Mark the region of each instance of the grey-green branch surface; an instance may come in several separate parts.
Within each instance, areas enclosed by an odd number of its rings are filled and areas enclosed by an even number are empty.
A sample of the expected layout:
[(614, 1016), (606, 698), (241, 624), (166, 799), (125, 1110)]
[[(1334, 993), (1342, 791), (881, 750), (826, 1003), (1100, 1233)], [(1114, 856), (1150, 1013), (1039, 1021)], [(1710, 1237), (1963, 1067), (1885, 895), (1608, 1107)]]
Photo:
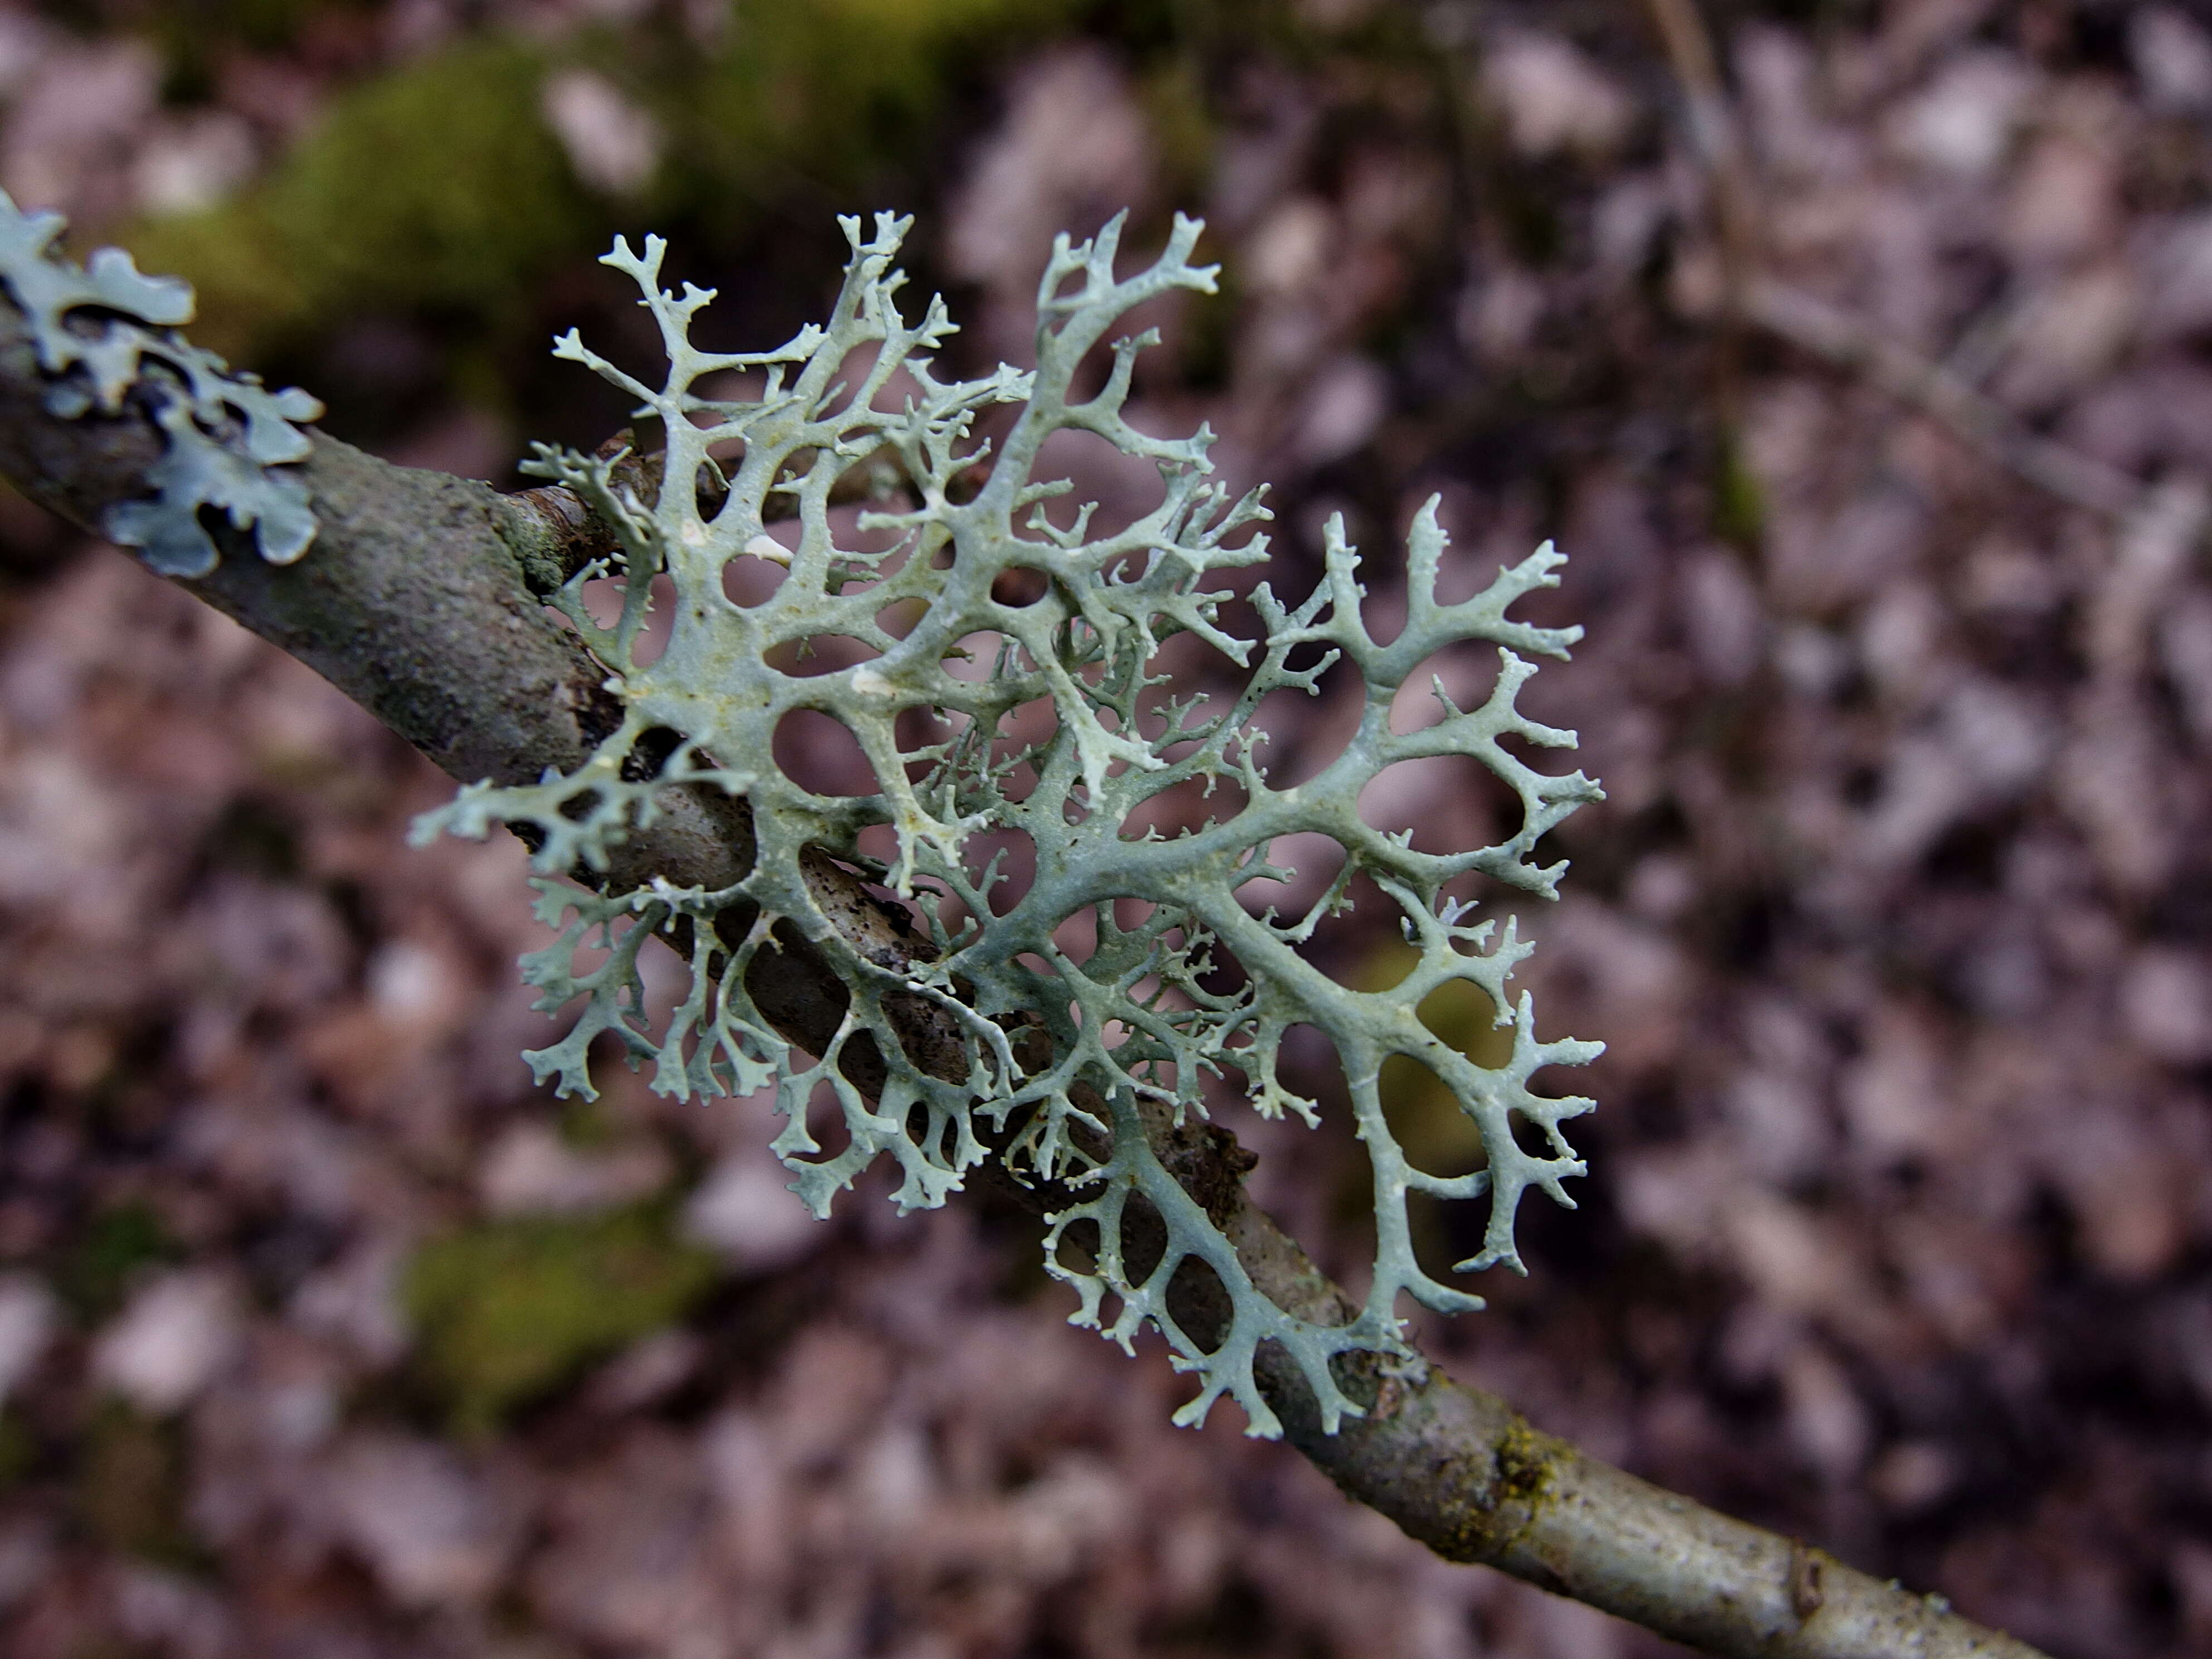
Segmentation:
[[(180, 500), (220, 562), (158, 555), (190, 540), (172, 523), (147, 550), (197, 594), (307, 663), (464, 783), (450, 827), (513, 823), (539, 854), (544, 915), (577, 921), (528, 970), (555, 1001), (586, 999), (583, 1035), (537, 1058), (541, 1074), (585, 1088), (584, 1043), (610, 1030), (674, 1093), (780, 1085), (789, 1122), (778, 1146), (818, 1207), (878, 1153), (899, 1164), (905, 1204), (939, 1202), (967, 1176), (999, 1183), (1047, 1218), (1048, 1260), (1094, 1323), (1113, 1295), (1117, 1338), (1152, 1322), (1200, 1385), (1189, 1419), (1224, 1393), (1361, 1501), (1449, 1560), (1486, 1563), (1718, 1656), (2030, 1657), (2034, 1650), (1806, 1546), (1729, 1518), (1601, 1463), (1421, 1360), (1391, 1311), (1399, 1289), (1442, 1309), (1480, 1305), (1417, 1267), (1401, 1227), (1407, 1188), (1492, 1202), (1482, 1264), (1514, 1261), (1510, 1218), (1521, 1189), (1582, 1172), (1556, 1126), (1586, 1103), (1529, 1094), (1534, 1066), (1586, 1058), (1593, 1045), (1540, 1042), (1503, 982), (1524, 945), (1466, 926), (1443, 884), (1469, 869), (1542, 893), (1559, 876), (1526, 860), (1534, 840), (1595, 786), (1522, 768), (1496, 738), (1568, 741), (1513, 710), (1525, 652), (1562, 653), (1571, 638), (1506, 621), (1503, 611), (1556, 562), (1540, 552), (1460, 606), (1434, 601), (1441, 533), (1427, 518), (1413, 532), (1411, 620), (1387, 646), (1365, 632), (1351, 551), (1334, 539), (1323, 587), (1298, 607), (1265, 597), (1251, 691), (1221, 716), (1149, 699), (1158, 641), (1188, 629), (1245, 661), (1200, 578), (1262, 554), (1228, 536), (1261, 514), (1207, 482), (1204, 439), (1152, 440), (1120, 419), (1135, 342), (1116, 343), (1104, 390), (1072, 403), (1075, 367), (1123, 310), (1156, 291), (1211, 280), (1188, 263), (1193, 226), (1145, 273), (1117, 280), (1110, 239), (1055, 253), (1034, 374), (939, 384), (925, 353), (950, 327), (937, 307), (909, 327), (892, 301), (897, 225), (881, 221), (855, 252), (833, 322), (775, 352), (724, 360), (693, 350), (684, 325), (708, 295), (659, 292), (654, 250), (619, 252), (662, 323), (672, 371), (663, 387), (624, 382), (672, 440), (663, 466), (543, 452), (549, 487), (517, 498), (297, 432), (304, 394), (224, 393), (172, 331), (187, 308), (168, 289), (134, 322), (135, 272), (42, 314), (50, 234), (0, 252), (0, 470), (27, 495), (88, 529), (147, 523)], [(1310, 1110), (1274, 1079), (1275, 1040), (1303, 1020), (1336, 1042), (1377, 1176), (1376, 1291), (1359, 1303), (1329, 1281), (1243, 1191), (1249, 1155), (1201, 1110), (1200, 1074), (1235, 1069), (1262, 1109)], [(1253, 915), (1235, 890), (1268, 878), (1267, 842), (1320, 829), (1398, 905), (1422, 975), (1481, 983), (1516, 1032), (1514, 1058), (1488, 1073), (1434, 1043), (1401, 989), (1395, 1018), (1327, 980), (1297, 953), (1316, 916)], [(1358, 823), (1358, 784), (1397, 759), (1483, 746), (1525, 805), (1522, 830), (1501, 847), (1437, 858)], [(1346, 654), (1367, 683), (1369, 718), (1322, 786), (1274, 792), (1254, 757), (1250, 714), (1265, 690), (1311, 682), (1287, 659), (1302, 645)], [(1391, 1052), (1443, 1068), (1486, 1136), (1491, 1179), (1439, 1182), (1394, 1156), (1372, 1076)], [(1137, 526), (1095, 537), (1029, 469), (1046, 436), (1073, 426), (1158, 462), (1166, 499)], [(801, 706), (843, 719), (867, 750), (884, 792), (831, 801), (801, 790), (767, 762), (775, 720)], [(1408, 672), (1444, 643), (1470, 637), (1503, 648), (1498, 689), (1484, 706), (1394, 734), (1389, 712)], [(889, 449), (911, 495), (860, 553), (833, 537), (829, 507), (851, 465)], [(1121, 824), (1152, 792), (1183, 780), (1234, 784), (1244, 804), (1179, 841), (1125, 837)], [(962, 847), (984, 823), (1018, 824), (1039, 844), (1039, 878), (1000, 915)], [(694, 981), (672, 1030), (645, 1030), (627, 961), (655, 930), (690, 957)], [(859, 639), (876, 654), (838, 675), (777, 675), (763, 653), (828, 633)], [(737, 556), (788, 563), (775, 598), (747, 608), (723, 598), (720, 569)], [(978, 464), (969, 419), (997, 403), (1016, 413), (979, 490), (951, 487)], [(650, 577), (674, 579), (676, 629), (657, 656), (639, 653)], [(819, 1158), (805, 1113), (817, 1085), (837, 1097), (848, 1149)], [(1010, 752), (993, 740), (1010, 709), (1048, 696), (1052, 731)], [(1008, 570), (1042, 565), (1054, 577), (1044, 599), (1009, 606), (994, 593)], [(1088, 908), (1101, 943), (1080, 963), (1054, 948), (1058, 925)], [(222, 489), (173, 491), (178, 453), (206, 449)], [(616, 571), (634, 578), (611, 623), (586, 604), (585, 584)], [(693, 382), (750, 369), (767, 391), (720, 402)], [(1204, 984), (1212, 941), (1249, 970), (1233, 993)], [(593, 928), (619, 948), (587, 975), (569, 952)], [(1509, 1110), (1540, 1125), (1547, 1156), (1514, 1146)], [(1156, 918), (1123, 933), (1114, 898), (1144, 898)], [(880, 620), (897, 599), (927, 600), (903, 633)], [(980, 633), (999, 642), (984, 674), (958, 654)], [(894, 850), (872, 862), (856, 838), (881, 823)], [(617, 373), (570, 341), (562, 355)]]

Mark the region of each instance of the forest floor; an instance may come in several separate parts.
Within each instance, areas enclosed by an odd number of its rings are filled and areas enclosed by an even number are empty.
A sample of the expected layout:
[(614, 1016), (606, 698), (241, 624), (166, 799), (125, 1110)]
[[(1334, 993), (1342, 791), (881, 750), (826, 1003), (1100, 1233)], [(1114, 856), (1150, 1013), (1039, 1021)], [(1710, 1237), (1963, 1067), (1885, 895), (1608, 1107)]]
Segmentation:
[[(1281, 591), (1304, 591), (1339, 511), (1387, 597), (1412, 512), (1437, 492), (1465, 586), (1552, 536), (1571, 562), (1530, 617), (1589, 629), (1523, 696), (1607, 790), (1550, 840), (1573, 865), (1559, 905), (1520, 904), (1543, 1035), (1599, 1038), (1576, 1212), (1526, 1206), (1527, 1279), (1480, 1285), (1489, 1311), (1418, 1324), (1427, 1352), (1605, 1459), (1953, 1602), (2067, 1659), (2212, 1654), (2212, 581), (2200, 550), (2212, 475), (2212, 28), (2179, 8), (2099, 0), (1712, 8), (1710, 74), (1678, 3), (1030, 8), (927, 88), (882, 91), (909, 139), (816, 165), (803, 122), (924, 5), (823, 6), (823, 48), (696, 132), (653, 100), (669, 61), (775, 65), (793, 6), (411, 0), (169, 9), (0, 7), (0, 186), (198, 281), (225, 348), (324, 396), (333, 430), (393, 457), (507, 483), (528, 438), (596, 443), (622, 413), (539, 354), (554, 326), (635, 344), (635, 313), (590, 263), (612, 227), (668, 228), (748, 346), (780, 341), (832, 291), (837, 211), (914, 207), (918, 288), (948, 290), (963, 369), (1020, 354), (1048, 239), (1130, 205), (1139, 244), (1179, 208), (1205, 214), (1224, 296), (1164, 311), (1136, 406), (1163, 431), (1212, 422), (1231, 482), (1273, 482)], [(1024, 1218), (966, 1201), (902, 1219), (868, 1187), (816, 1224), (783, 1188), (764, 1100), (677, 1105), (621, 1074), (594, 1106), (552, 1100), (516, 1056), (553, 1035), (513, 964), (542, 942), (515, 843), (404, 842), (451, 785), (314, 677), (170, 586), (3, 498), (0, 532), (0, 1651), (24, 1659), (124, 1655), (489, 1659), (1401, 1655), (1412, 1659), (1623, 1659), (1677, 1650), (1585, 1608), (1427, 1554), (1222, 1407), (1198, 1433), (1168, 1426), (1186, 1389), (1154, 1340), (1133, 1360), (1074, 1328)], [(1318, 1068), (1322, 1130), (1222, 1116), (1257, 1153), (1261, 1200), (1340, 1273), (1364, 1261), (1364, 1162)], [(1395, 777), (1377, 820), (1472, 846), (1501, 820), (1473, 765)], [(1347, 729), (1334, 678), (1270, 751), (1297, 775)], [(1457, 1114), (1400, 1079), (1399, 1119), (1439, 1159), (1465, 1156)], [(1387, 973), (1392, 940), (1352, 915), (1321, 947), (1341, 975)], [(346, 143), (470, 120), (368, 179)], [(538, 179), (521, 231), (449, 180)], [(1079, 484), (1126, 514), (1146, 481), (1075, 455)], [(1424, 1247), (1461, 1256), (1457, 1218), (1427, 1215)], [(256, 266), (241, 225), (300, 252)]]

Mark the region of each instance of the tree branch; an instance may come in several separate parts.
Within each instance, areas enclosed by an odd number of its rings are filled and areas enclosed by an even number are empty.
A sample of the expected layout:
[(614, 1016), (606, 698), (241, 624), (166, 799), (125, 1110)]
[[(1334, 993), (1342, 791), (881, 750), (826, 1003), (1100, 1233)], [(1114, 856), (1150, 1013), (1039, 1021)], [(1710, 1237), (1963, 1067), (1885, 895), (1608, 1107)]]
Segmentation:
[[(1346, 1382), (1370, 1413), (1328, 1437), (1291, 1362), (1268, 1350), (1261, 1380), (1293, 1444), (1345, 1491), (1449, 1560), (1484, 1563), (1729, 1659), (2038, 1659), (2033, 1650), (1807, 1547), (1651, 1486), (1533, 1428), (1503, 1401), (1421, 1365), (1390, 1372), (1367, 1356)], [(574, 526), (548, 520), (543, 498), (527, 503), (440, 473), (398, 468), (319, 434), (304, 471), (321, 531), (301, 563), (273, 568), (233, 544), (216, 573), (185, 586), (307, 664), (460, 781), (520, 781), (578, 765), (620, 717), (600, 667), (538, 599)], [(14, 309), (0, 304), (0, 470), (29, 496), (82, 526), (96, 526), (111, 503), (138, 496), (160, 441), (138, 412), (64, 422), (47, 414), (38, 364)], [(1222, 1223), (1256, 1285), (1285, 1310), (1319, 1319), (1348, 1319), (1352, 1303), (1247, 1196), (1240, 1178), (1249, 1161), (1224, 1129), (1159, 1121), (1151, 1127), (1163, 1160)], [(752, 824), (744, 802), (690, 792), (621, 849), (618, 881), (657, 871), (678, 884), (726, 887), (750, 865)], [(790, 933), (757, 996), (788, 1036), (819, 1052), (842, 1013), (842, 988), (803, 940)], [(869, 954), (908, 951), (915, 939), (863, 882), (824, 858), (812, 872), (825, 912)], [(1223, 1328), (1199, 1286), (1176, 1315), (1200, 1340)], [(920, 1057), (938, 1037), (918, 1002), (908, 1042)], [(1052, 1194), (1007, 1183), (1035, 1208), (1048, 1207)]]

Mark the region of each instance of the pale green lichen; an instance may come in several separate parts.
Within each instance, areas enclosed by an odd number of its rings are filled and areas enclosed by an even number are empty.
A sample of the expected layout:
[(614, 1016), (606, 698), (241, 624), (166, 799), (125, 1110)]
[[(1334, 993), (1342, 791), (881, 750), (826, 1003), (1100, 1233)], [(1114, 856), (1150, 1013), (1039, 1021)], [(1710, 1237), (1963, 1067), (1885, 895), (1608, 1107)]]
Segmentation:
[(252, 530), (260, 555), (272, 563), (290, 563), (307, 550), (317, 528), (303, 481), (281, 468), (307, 458), (311, 441), (293, 422), (317, 419), (323, 405), (297, 387), (271, 393), (251, 374), (232, 374), (222, 358), (191, 345), (174, 331), (193, 315), (193, 291), (178, 278), (142, 275), (127, 252), (104, 246), (82, 269), (55, 251), (65, 222), (53, 213), (24, 214), (0, 191), (0, 275), (35, 347), (40, 368), (53, 382), (46, 399), (49, 412), (65, 419), (118, 412), (133, 396), (165, 434), (164, 453), (147, 471), (154, 498), (115, 504), (102, 526), (112, 540), (139, 549), (148, 565), (166, 576), (203, 577), (216, 568), (220, 555), (200, 516), (204, 507), (222, 513), (240, 531)]
[[(1257, 493), (1234, 499), (1210, 478), (1210, 436), (1151, 438), (1123, 419), (1133, 360), (1152, 337), (1115, 339), (1101, 389), (1079, 399), (1077, 368), (1131, 307), (1177, 289), (1212, 291), (1214, 270), (1188, 263), (1200, 227), (1182, 218), (1154, 264), (1117, 280), (1118, 222), (1081, 246), (1060, 240), (1040, 288), (1036, 369), (945, 382), (928, 356), (953, 331), (940, 301), (907, 323), (892, 264), (907, 223), (880, 215), (872, 237), (844, 221), (854, 253), (831, 320), (767, 353), (708, 353), (688, 337), (710, 292), (661, 290), (659, 240), (606, 258), (641, 287), (671, 363), (664, 386), (643, 384), (566, 336), (556, 349), (627, 391), (668, 435), (665, 488), (650, 506), (616, 483), (613, 460), (540, 447), (534, 469), (585, 495), (617, 530), (622, 553), (577, 574), (557, 602), (605, 665), (628, 716), (583, 767), (526, 788), (474, 785), (417, 828), (480, 835), (498, 820), (532, 827), (544, 919), (566, 931), (524, 964), (548, 1009), (585, 999), (568, 1037), (528, 1057), (541, 1077), (588, 1095), (587, 1048), (609, 1034), (672, 1096), (774, 1089), (787, 1123), (775, 1146), (817, 1214), (878, 1157), (895, 1160), (901, 1208), (937, 1206), (985, 1156), (988, 1125), (1016, 1169), (1068, 1181), (1082, 1198), (1051, 1218), (1045, 1262), (1081, 1299), (1075, 1316), (1126, 1346), (1150, 1322), (1201, 1385), (1176, 1420), (1195, 1424), (1224, 1393), (1244, 1408), (1250, 1433), (1280, 1432), (1253, 1372), (1258, 1346), (1274, 1340), (1297, 1362), (1329, 1431), (1358, 1409), (1331, 1375), (1331, 1357), (1355, 1350), (1404, 1356), (1398, 1295), (1448, 1311), (1481, 1305), (1415, 1262), (1407, 1195), (1490, 1201), (1483, 1248), (1458, 1271), (1519, 1263), (1512, 1224), (1522, 1194), (1583, 1172), (1559, 1127), (1592, 1103), (1530, 1091), (1539, 1066), (1589, 1060), (1597, 1044), (1537, 1039), (1528, 996), (1509, 1000), (1505, 981), (1532, 947), (1444, 893), (1468, 873), (1549, 897), (1564, 867), (1531, 862), (1535, 841), (1598, 789), (1587, 777), (1541, 775), (1500, 744), (1570, 746), (1574, 738), (1516, 711), (1528, 653), (1562, 657), (1579, 633), (1507, 621), (1514, 600), (1558, 579), (1548, 544), (1461, 604), (1435, 595), (1445, 539), (1431, 501), (1412, 527), (1404, 624), (1386, 643), (1369, 632), (1353, 551), (1333, 521), (1321, 587), (1295, 607), (1255, 589), (1264, 637), (1247, 641), (1223, 626), (1218, 574), (1266, 557)], [(1350, 1323), (1321, 1327), (1281, 1311), (1255, 1288), (1226, 1237), (1146, 1144), (1139, 1103), (1204, 1115), (1203, 1079), (1234, 1073), (1261, 1115), (1316, 1113), (1277, 1073), (1285, 1033), (1304, 1023), (1334, 1045), (1372, 1169), (1377, 1244), (1370, 1291)], [(718, 892), (652, 881), (623, 891), (584, 892), (553, 878), (580, 866), (605, 872), (610, 851), (675, 782), (718, 787), (750, 801), (758, 846), (750, 873)], [(1498, 846), (1435, 855), (1361, 821), (1360, 789), (1389, 764), (1436, 755), (1475, 757), (1519, 797), (1522, 824)], [(1316, 686), (1342, 659), (1365, 684), (1359, 729), (1334, 760), (1295, 787), (1273, 788), (1258, 761), (1255, 712), (1268, 692)], [(1450, 1178), (1413, 1168), (1386, 1122), (1376, 1076), (1394, 1054), (1433, 1068), (1480, 1133), (1487, 1167)], [(817, 1056), (798, 1053), (755, 1005), (745, 976), (786, 921), (814, 943), (850, 994), (842, 1025)], [(1048, 514), (1068, 484), (1036, 475), (1048, 437), (1083, 430), (1158, 467), (1161, 501), (1128, 526), (1094, 534), (1091, 508)], [(1396, 908), (1414, 960), (1401, 983), (1370, 994), (1340, 986), (1299, 951), (1363, 875)], [(805, 862), (827, 852), (909, 902), (934, 954), (883, 963), (854, 950), (811, 896)], [(806, 708), (843, 722), (872, 763), (874, 793), (828, 798), (787, 777), (771, 757), (778, 722)], [(1486, 702), (1462, 710), (1433, 680), (1438, 718), (1419, 731), (1392, 732), (1393, 700), (1426, 659), (1468, 640), (1497, 645), (1503, 665)], [(1268, 849), (1301, 831), (1330, 836), (1347, 854), (1335, 881), (1297, 917), (1249, 908), (1239, 890), (1289, 879)], [(1415, 1011), (1451, 981), (1478, 986), (1512, 1037), (1510, 1056), (1488, 1069), (1437, 1039)], [(1164, 694), (1158, 647), (1187, 631), (1251, 671), (1243, 695), (1220, 714)], [(1168, 1308), (1169, 1281), (1192, 1258), (1219, 1277), (1234, 1307), (1224, 1339), (1205, 1351)], [(658, 1028), (648, 1019), (638, 951), (657, 933), (689, 942), (687, 994)], [(857, 464), (896, 462), (909, 507), (833, 520), (831, 487)], [(1146, 801), (1186, 782), (1220, 790), (1215, 820), (1169, 840), (1131, 827)], [(897, 1010), (921, 1000), (957, 1026), (965, 1054), (925, 1071), (901, 1045)], [(1138, 1282), (1121, 1251), (1121, 1215), (1136, 1197), (1165, 1222), (1166, 1252)], [(976, 848), (1016, 831), (1035, 847), (1035, 876), (1018, 895)], [(726, 567), (763, 557), (788, 567), (767, 598), (744, 606), (726, 594)], [(793, 673), (793, 653), (828, 635), (858, 642), (866, 659), (835, 672)], [(834, 1097), (848, 1145), (826, 1153), (807, 1123), (816, 1092)], [(874, 1099), (840, 1065), (863, 1042), (888, 1063)], [(671, 589), (665, 647), (641, 649), (660, 577)], [(1043, 573), (1043, 598), (1010, 604), (997, 591), (1010, 571)], [(1079, 1223), (1095, 1225), (1091, 1266), (1070, 1266), (1060, 1243)], [(796, 503), (795, 542), (767, 535), (770, 496)], [(603, 621), (586, 597), (605, 577), (621, 591), (620, 614)], [(995, 459), (973, 428), (1003, 408)], [(1539, 1132), (1542, 1152), (1516, 1143), (1515, 1116)], [(1151, 908), (1124, 928), (1116, 900)], [(861, 842), (888, 825), (880, 861)]]

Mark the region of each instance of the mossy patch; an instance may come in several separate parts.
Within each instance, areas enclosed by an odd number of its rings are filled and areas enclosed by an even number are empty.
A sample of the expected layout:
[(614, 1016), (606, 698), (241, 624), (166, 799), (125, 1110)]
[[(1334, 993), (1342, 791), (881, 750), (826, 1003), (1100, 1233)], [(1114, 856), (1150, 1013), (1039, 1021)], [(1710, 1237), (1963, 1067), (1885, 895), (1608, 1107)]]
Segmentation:
[[(981, 43), (1000, 52), (1066, 14), (1065, 0), (767, 0), (733, 9), (715, 46), (658, 37), (653, 30), (602, 31), (557, 47), (493, 33), (471, 39), (342, 94), (271, 174), (240, 196), (203, 213), (141, 224), (121, 239), (143, 268), (183, 276), (200, 295), (194, 339), (234, 357), (261, 358), (346, 319), (378, 313), (430, 317), (492, 347), (537, 325), (542, 286), (565, 262), (583, 263), (628, 214), (646, 210), (661, 224), (696, 216), (726, 246), (758, 204), (803, 191), (848, 193), (884, 173), (914, 170), (920, 125), (939, 111)], [(543, 112), (546, 76), (579, 62), (622, 85), (665, 129), (666, 161), (658, 182), (635, 203), (611, 202), (582, 185)]]
[(163, 94), (171, 102), (193, 103), (216, 94), (223, 59), (241, 49), (256, 53), (282, 52), (295, 46), (302, 35), (336, 14), (367, 12), (368, 0), (166, 0), (164, 4), (144, 9), (132, 20), (146, 29), (165, 64)]
[(108, 1547), (176, 1568), (190, 1570), (205, 1565), (204, 1551), (185, 1527), (183, 1508), (187, 1472), (185, 1440), (179, 1423), (150, 1419), (119, 1399), (109, 1398), (98, 1407), (84, 1436), (74, 1495), (78, 1518), (89, 1534)]
[(1553, 1462), (1560, 1443), (1538, 1431), (1516, 1413), (1493, 1446), (1497, 1469), (1496, 1503), (1516, 1502), (1534, 1506), (1551, 1491), (1554, 1477)]
[(659, 108), (676, 136), (672, 155), (696, 182), (719, 194), (733, 191), (757, 198), (784, 194), (793, 183), (815, 190), (849, 190), (871, 182), (869, 173), (913, 159), (903, 152), (981, 47), (999, 53), (1063, 20), (1073, 9), (1065, 0), (757, 0), (732, 10), (726, 49), (691, 58), (691, 72), (669, 77)]
[(119, 1310), (140, 1273), (158, 1264), (179, 1260), (185, 1253), (157, 1212), (142, 1200), (131, 1200), (97, 1211), (64, 1255), (54, 1275), (55, 1286), (71, 1311), (88, 1325), (97, 1324)]
[(1466, 1489), (1447, 1514), (1448, 1533), (1431, 1544), (1444, 1559), (1458, 1561), (1495, 1561), (1539, 1518), (1557, 1485), (1557, 1459), (1567, 1444), (1537, 1430), (1516, 1413), (1491, 1445), (1487, 1468), (1474, 1460), (1454, 1486)]
[(445, 1402), (456, 1431), (479, 1436), (495, 1429), (514, 1410), (555, 1389), (589, 1362), (680, 1317), (711, 1288), (718, 1272), (712, 1255), (673, 1236), (668, 1205), (655, 1202), (587, 1217), (526, 1217), (484, 1222), (428, 1243), (416, 1253), (405, 1275), (404, 1302), (420, 1337), (422, 1371)]
[(1763, 542), (1766, 516), (1765, 490), (1747, 457), (1740, 435), (1731, 432), (1723, 435), (1715, 468), (1711, 516), (1715, 532), (1725, 542), (1744, 552), (1756, 556)]
[(207, 213), (144, 225), (125, 240), (145, 269), (175, 272), (194, 283), (201, 303), (194, 337), (224, 351), (363, 311), (388, 310), (457, 316), (487, 327), (510, 311), (551, 260), (598, 236), (605, 211), (583, 191), (539, 109), (544, 62), (528, 44), (495, 37), (467, 42), (343, 94), (271, 176), (250, 192)]
[(0, 1407), (0, 1492), (4, 1492), (27, 1476), (36, 1466), (40, 1450), (36, 1436), (18, 1411)]

